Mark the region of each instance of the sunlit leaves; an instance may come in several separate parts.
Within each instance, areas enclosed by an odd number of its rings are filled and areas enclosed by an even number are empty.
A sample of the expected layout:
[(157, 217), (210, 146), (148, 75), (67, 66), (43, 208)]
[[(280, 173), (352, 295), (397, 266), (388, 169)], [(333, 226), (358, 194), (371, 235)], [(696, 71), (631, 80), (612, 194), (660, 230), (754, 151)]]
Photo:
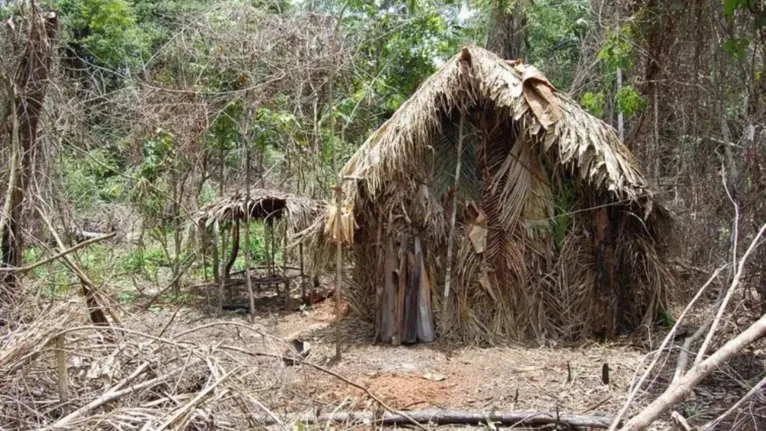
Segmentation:
[(596, 57), (603, 62), (608, 72), (614, 72), (618, 69), (627, 70), (631, 68), (632, 64), (631, 58), (633, 51), (633, 47), (630, 42), (630, 38), (632, 34), (632, 30), (630, 26), (622, 26), (620, 31), (612, 33), (606, 41)]
[(605, 109), (605, 96), (603, 92), (585, 92), (582, 97), (580, 102), (582, 106), (592, 114), (598, 117), (603, 116)]
[(633, 116), (646, 107), (646, 101), (633, 86), (625, 85), (618, 90), (615, 96), (615, 101), (620, 111), (629, 117)]
[(755, 9), (757, 0), (723, 0), (723, 10), (724, 14), (730, 17), (733, 16), (737, 9)]

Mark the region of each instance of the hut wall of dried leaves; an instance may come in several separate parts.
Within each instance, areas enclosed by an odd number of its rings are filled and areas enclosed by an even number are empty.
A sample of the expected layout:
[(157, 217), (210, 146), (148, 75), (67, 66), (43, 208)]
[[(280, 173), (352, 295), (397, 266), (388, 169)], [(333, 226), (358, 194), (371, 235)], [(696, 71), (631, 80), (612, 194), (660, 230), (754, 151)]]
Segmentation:
[[(381, 339), (381, 308), (385, 306), (385, 293), (401, 274), (397, 263), (420, 241), (440, 336), (465, 342), (492, 342), (507, 340), (579, 339), (631, 331), (655, 320), (667, 302), (674, 279), (667, 258), (671, 217), (652, 192), (628, 149), (620, 142), (612, 128), (591, 115), (551, 85), (535, 67), (506, 61), (481, 48), (468, 47), (442, 66), (404, 105), (365, 142), (339, 173), (344, 180), (341, 227), (337, 227), (333, 205), (304, 233), (321, 247), (340, 238), (353, 248), (355, 290), (349, 293), (356, 309), (375, 322)], [(443, 313), (439, 313), (447, 271), (447, 240), (452, 237), (451, 293)], [(452, 205), (457, 205), (454, 233), (450, 236)]]

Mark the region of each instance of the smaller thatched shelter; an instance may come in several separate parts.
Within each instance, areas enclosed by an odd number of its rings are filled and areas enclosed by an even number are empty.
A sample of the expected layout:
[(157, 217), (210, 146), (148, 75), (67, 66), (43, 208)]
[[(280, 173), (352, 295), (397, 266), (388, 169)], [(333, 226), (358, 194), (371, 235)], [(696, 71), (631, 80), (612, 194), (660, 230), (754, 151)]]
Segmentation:
[(246, 189), (239, 189), (227, 194), (222, 198), (206, 205), (200, 209), (197, 219), (197, 225), (210, 227), (215, 222), (222, 224), (247, 220), (249, 215), (249, 219), (265, 221), (286, 217), (289, 221), (290, 229), (295, 232), (305, 229), (313, 220), (319, 211), (318, 203), (309, 198), (271, 189), (251, 188), (249, 194)]
[(335, 219), (336, 208), (330, 207), (309, 231), (320, 244), (340, 239), (354, 248), (356, 290), (351, 294), (359, 310), (370, 310), (368, 317), (376, 322), (376, 337), (385, 343), (421, 339), (417, 332), (433, 301), (440, 335), (470, 341), (569, 339), (610, 335), (653, 323), (666, 302), (673, 278), (665, 259), (669, 214), (652, 192), (629, 150), (619, 141), (613, 129), (555, 89), (535, 67), (504, 60), (483, 49), (469, 46), (441, 67), (358, 150), (339, 173), (344, 180), (340, 223)]
[[(206, 205), (199, 210), (195, 223), (203, 244), (203, 254), (212, 249), (214, 270), (217, 280), (221, 274), (218, 252), (218, 237), (226, 238), (226, 231), (231, 229), (231, 252), (223, 269), (223, 277), (227, 280), (238, 255), (240, 244), (240, 224), (252, 221), (265, 221), (271, 238), (265, 238), (270, 250), (268, 262), (269, 275), (273, 276), (276, 269), (275, 257), (276, 242), (275, 221), (285, 219), (285, 227), (281, 243), (287, 248), (287, 238), (308, 227), (320, 211), (320, 205), (312, 199), (273, 189), (251, 188), (249, 192), (245, 189), (239, 189), (226, 194), (221, 198)], [(301, 245), (300, 249), (301, 269), (303, 260)], [(221, 250), (227, 249), (223, 238)], [(301, 270), (301, 278), (305, 274)]]

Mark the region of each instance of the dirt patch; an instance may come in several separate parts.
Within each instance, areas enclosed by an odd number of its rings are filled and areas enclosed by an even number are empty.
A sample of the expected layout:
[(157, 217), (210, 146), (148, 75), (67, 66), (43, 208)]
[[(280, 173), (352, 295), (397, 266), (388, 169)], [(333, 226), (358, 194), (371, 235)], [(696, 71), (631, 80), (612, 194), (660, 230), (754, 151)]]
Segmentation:
[[(399, 347), (375, 345), (372, 341), (373, 328), (357, 319), (347, 318), (340, 325), (344, 341), (343, 360), (335, 364), (335, 302), (331, 299), (299, 312), (264, 310), (249, 324), (244, 314), (232, 312), (218, 318), (192, 308), (181, 310), (166, 331), (171, 338), (192, 327), (210, 326), (185, 336), (199, 343), (236, 345), (254, 351), (282, 353), (285, 348), (284, 340), (299, 338), (312, 343), (310, 361), (327, 367), (342, 376), (367, 388), (395, 409), (447, 408), (479, 411), (498, 410), (520, 410), (557, 411), (575, 414), (616, 413), (622, 405), (636, 372), (650, 350), (633, 344), (627, 339), (609, 344), (588, 343), (578, 347), (532, 348), (517, 346), (483, 348), (450, 346), (440, 343)], [(260, 401), (281, 414), (307, 411), (360, 410), (374, 408), (374, 404), (364, 392), (328, 374), (320, 372), (306, 365), (287, 367), (280, 360), (242, 358), (243, 363), (258, 369), (258, 373), (280, 383), (268, 388), (269, 399)], [(763, 369), (764, 351), (754, 349), (707, 380), (679, 408), (686, 414), (709, 420), (730, 405), (743, 394), (743, 387), (731, 388), (732, 375), (739, 376), (739, 383), (751, 381), (751, 370)], [(153, 334), (168, 321), (173, 310), (136, 315), (134, 324)], [(663, 373), (652, 377), (652, 387), (635, 402), (629, 414), (637, 411), (667, 386), (670, 377)], [(604, 364), (609, 368), (609, 384), (603, 382)], [(664, 429), (666, 423), (658, 422), (653, 429)], [(654, 334), (656, 340), (664, 334)]]

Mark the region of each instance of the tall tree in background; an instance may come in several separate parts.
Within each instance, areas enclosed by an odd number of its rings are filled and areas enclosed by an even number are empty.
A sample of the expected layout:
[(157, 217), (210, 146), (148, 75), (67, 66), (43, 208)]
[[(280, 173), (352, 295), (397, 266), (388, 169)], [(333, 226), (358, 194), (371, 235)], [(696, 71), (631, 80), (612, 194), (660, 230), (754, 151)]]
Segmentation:
[(527, 39), (527, 18), (526, 11), (528, 0), (495, 0), (489, 5), (489, 24), (486, 43), (486, 48), (496, 53), (502, 58), (510, 59), (523, 58), (527, 53), (529, 46)]
[[(55, 12), (42, 13), (32, 2), (26, 19), (6, 22), (5, 36), (10, 42), (10, 55), (5, 56), (3, 61), (13, 65), (10, 70), (3, 70), (7, 96), (6, 105), (3, 112), (10, 112), (10, 122), (0, 125), (0, 139), (11, 141), (12, 153), (12, 166), (2, 219), (2, 241), (0, 247), (4, 267), (19, 267), (22, 263), (24, 248), (24, 206), (34, 173), (34, 165), (36, 158), (38, 125), (43, 108), (51, 66), (53, 62), (55, 42), (58, 32), (58, 18)], [(8, 272), (3, 279), (6, 284), (15, 286), (18, 282), (16, 273)]]

